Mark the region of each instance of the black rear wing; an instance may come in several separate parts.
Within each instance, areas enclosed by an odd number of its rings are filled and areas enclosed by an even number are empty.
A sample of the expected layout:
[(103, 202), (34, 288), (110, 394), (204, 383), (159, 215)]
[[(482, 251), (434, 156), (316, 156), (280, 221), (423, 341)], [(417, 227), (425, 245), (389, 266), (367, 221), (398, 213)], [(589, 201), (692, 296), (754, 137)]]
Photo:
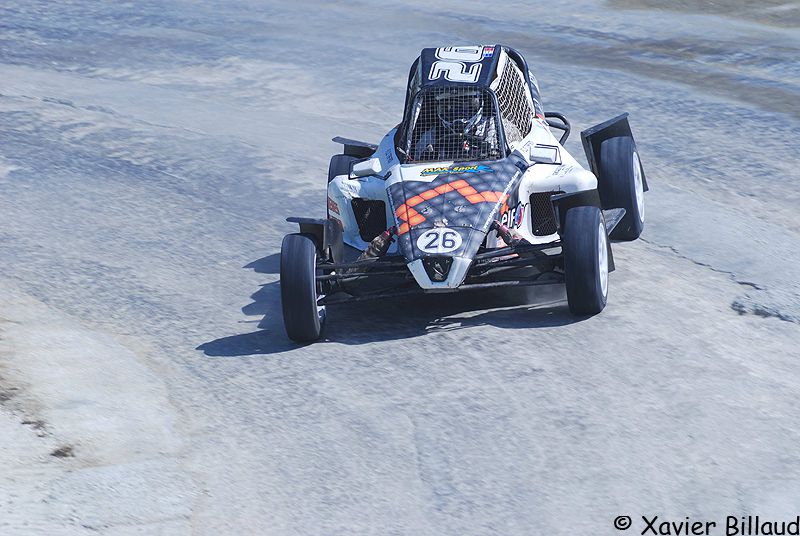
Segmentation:
[[(590, 169), (595, 174), (600, 184), (604, 180), (599, 171), (600, 149), (601, 143), (606, 140), (615, 137), (629, 137), (634, 140), (628, 120), (629, 114), (626, 112), (616, 117), (585, 130), (581, 132), (581, 138), (583, 146)], [(643, 167), (642, 169), (642, 179), (644, 191), (648, 191), (648, 187)]]

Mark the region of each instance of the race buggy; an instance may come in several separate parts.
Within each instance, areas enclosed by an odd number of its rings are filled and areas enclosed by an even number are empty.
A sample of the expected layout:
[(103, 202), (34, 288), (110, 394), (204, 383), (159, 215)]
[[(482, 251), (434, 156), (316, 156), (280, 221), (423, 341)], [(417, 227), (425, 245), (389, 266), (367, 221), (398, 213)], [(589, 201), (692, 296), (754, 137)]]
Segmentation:
[[(644, 224), (645, 177), (626, 113), (580, 133), (590, 170), (584, 169), (563, 147), (572, 127), (561, 113), (543, 111), (538, 85), (522, 55), (512, 48), (497, 45), (425, 48), (410, 69), (403, 119), (378, 145), (337, 137), (332, 140), (345, 146), (342, 154), (333, 155), (328, 170), (327, 219), (293, 217), (286, 220), (299, 224), (299, 233), (286, 235), (281, 248), (280, 283), (285, 332), (295, 341), (318, 340), (326, 319), (327, 304), (414, 294), (557, 283), (565, 284), (569, 309), (575, 315), (593, 315), (605, 308), (608, 292), (608, 274), (615, 269), (609, 240), (638, 239)], [(563, 133), (557, 140), (550, 129)]]

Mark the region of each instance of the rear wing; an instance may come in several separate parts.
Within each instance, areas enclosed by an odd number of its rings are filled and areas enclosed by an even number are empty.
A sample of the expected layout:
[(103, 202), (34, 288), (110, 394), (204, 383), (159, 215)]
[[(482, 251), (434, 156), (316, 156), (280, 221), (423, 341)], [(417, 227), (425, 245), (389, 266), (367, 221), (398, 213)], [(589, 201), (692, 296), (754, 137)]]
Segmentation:
[[(633, 135), (628, 120), (629, 113), (625, 113), (585, 130), (581, 132), (581, 138), (583, 146), (590, 169), (594, 173), (597, 178), (599, 183), (603, 183), (603, 177), (600, 176), (599, 168), (600, 152), (600, 146), (603, 141), (615, 137), (629, 137), (633, 140)], [(642, 179), (644, 192), (649, 190), (644, 170), (642, 167)]]

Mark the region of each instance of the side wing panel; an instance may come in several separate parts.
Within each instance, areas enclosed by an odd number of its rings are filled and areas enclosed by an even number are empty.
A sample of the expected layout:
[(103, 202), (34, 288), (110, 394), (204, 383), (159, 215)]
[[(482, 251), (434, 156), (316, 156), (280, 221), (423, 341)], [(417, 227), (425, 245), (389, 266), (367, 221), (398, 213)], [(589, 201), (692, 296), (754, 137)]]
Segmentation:
[(334, 142), (344, 145), (344, 154), (360, 158), (368, 158), (374, 154), (378, 147), (377, 145), (338, 136), (331, 139)]
[[(621, 136), (625, 136), (633, 138), (633, 135), (628, 120), (629, 113), (624, 113), (609, 120), (594, 126), (581, 132), (581, 139), (590, 169), (595, 175), (601, 184), (604, 180), (599, 171), (600, 147), (601, 143), (610, 138)], [(642, 178), (644, 191), (648, 191), (648, 187), (644, 171), (642, 168)]]

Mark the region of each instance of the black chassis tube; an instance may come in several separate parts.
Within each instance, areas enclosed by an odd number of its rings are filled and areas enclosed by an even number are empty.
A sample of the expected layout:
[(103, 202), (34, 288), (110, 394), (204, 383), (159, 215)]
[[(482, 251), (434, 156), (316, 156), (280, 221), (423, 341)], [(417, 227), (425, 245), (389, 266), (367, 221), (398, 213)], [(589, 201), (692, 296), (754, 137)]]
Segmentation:
[[(545, 253), (544, 250), (560, 248), (560, 241), (543, 244), (520, 243), (501, 248), (494, 248), (475, 256), (473, 264), (466, 277), (467, 282), (455, 289), (430, 291), (421, 289), (412, 278), (406, 267), (406, 259), (398, 255), (350, 263), (322, 263), (318, 265), (325, 271), (332, 270), (347, 270), (349, 273), (321, 274), (316, 277), (319, 283), (330, 285), (325, 297), (318, 302), (320, 305), (377, 299), (435, 292), (452, 292), (500, 287), (544, 285), (558, 284), (560, 280), (538, 281), (539, 277), (545, 274), (560, 274), (557, 270), (561, 265), (562, 255), (560, 251), (556, 253)], [(366, 280), (376, 281), (383, 276), (388, 276), (387, 283), (392, 282), (392, 286), (365, 292), (356, 292), (358, 287), (349, 287), (349, 284), (357, 284)], [(515, 270), (534, 267), (539, 273), (525, 278), (515, 277)], [(507, 259), (491, 260), (514, 254), (518, 255)], [(396, 277), (403, 274), (407, 276), (404, 281)], [(343, 294), (347, 296), (334, 297)]]
[[(486, 266), (493, 268), (507, 265), (536, 267), (539, 263), (546, 264), (558, 255), (540, 253), (544, 250), (560, 247), (559, 241), (545, 244), (516, 244), (512, 246), (491, 249), (475, 256), (473, 260), (473, 265), (466, 276), (477, 275), (472, 271)], [(334, 270), (343, 272), (334, 274), (317, 275), (317, 281), (330, 280), (344, 280), (350, 278), (356, 279), (368, 275), (376, 276), (408, 273), (406, 267), (408, 261), (403, 256), (393, 255), (376, 259), (365, 260), (348, 263), (321, 263), (318, 267), (324, 270)], [(517, 253), (518, 257), (492, 262), (487, 262), (494, 258), (512, 255)]]
[[(571, 130), (571, 124), (565, 115), (558, 112), (548, 111), (544, 112), (547, 124), (551, 127), (564, 132), (559, 140), (559, 144), (563, 146), (569, 137)], [(551, 118), (556, 118), (561, 122), (551, 121)]]
[(383, 292), (371, 293), (343, 298), (331, 299), (333, 295), (329, 294), (317, 301), (319, 305), (326, 305), (356, 301), (364, 301), (378, 299), (411, 295), (417, 295), (429, 293), (452, 293), (461, 291), (478, 290), (492, 288), (519, 286), (537, 286), (550, 285), (555, 284), (551, 281), (540, 281), (535, 278), (527, 280), (512, 280), (465, 284), (455, 289), (431, 291), (427, 291), (417, 286), (406, 288), (390, 290)]

